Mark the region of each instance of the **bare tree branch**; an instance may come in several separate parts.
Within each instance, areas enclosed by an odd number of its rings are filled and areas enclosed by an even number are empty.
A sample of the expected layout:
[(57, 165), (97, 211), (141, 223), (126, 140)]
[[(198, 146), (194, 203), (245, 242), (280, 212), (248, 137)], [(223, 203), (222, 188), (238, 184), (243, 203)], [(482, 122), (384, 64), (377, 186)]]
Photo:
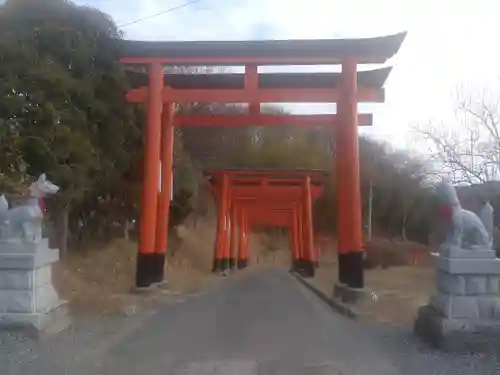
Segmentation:
[(418, 126), (414, 129), (429, 144), (429, 155), (432, 160), (439, 165), (440, 171), (449, 175), (454, 182), (463, 182), (469, 184), (482, 183), (500, 178), (500, 115), (499, 104), (500, 100), (488, 101), (484, 92), (473, 96), (470, 92), (462, 92), (457, 101), (457, 109), (456, 116), (458, 123), (454, 126), (447, 126), (443, 124), (436, 126), (431, 123), (426, 126)]

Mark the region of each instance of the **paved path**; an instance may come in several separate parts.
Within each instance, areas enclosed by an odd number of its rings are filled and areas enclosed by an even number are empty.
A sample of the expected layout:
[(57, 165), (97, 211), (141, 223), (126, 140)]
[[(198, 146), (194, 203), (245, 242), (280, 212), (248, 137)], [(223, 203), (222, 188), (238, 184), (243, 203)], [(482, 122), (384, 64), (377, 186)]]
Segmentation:
[[(197, 374), (238, 375), (263, 374), (352, 374), (355, 368), (360, 374), (379, 374), (390, 375), (399, 373), (371, 341), (364, 341), (360, 328), (352, 322), (335, 314), (287, 273), (269, 270), (257, 273), (225, 285), (219, 290), (204, 294), (158, 313), (141, 328), (109, 351), (100, 366), (104, 374)], [(124, 367), (124, 359), (135, 359)]]
[[(167, 307), (146, 319), (132, 319), (125, 324), (115, 326), (114, 333), (82, 340), (82, 332), (77, 334), (78, 344), (70, 344), (68, 337), (59, 342), (56, 354), (54, 345), (50, 346), (52, 353), (37, 354), (37, 358), (29, 369), (25, 363), (21, 369), (0, 373), (30, 375), (35, 373), (57, 375), (62, 374), (183, 375), (300, 375), (371, 375), (490, 374), (500, 373), (493, 360), (478, 358), (440, 357), (419, 347), (409, 332), (400, 332), (362, 325), (334, 313), (286, 272), (266, 270), (227, 282), (221, 287)], [(46, 371), (34, 371), (43, 367)]]
[[(288, 274), (271, 270), (254, 274), (230, 284), (215, 292), (206, 294), (159, 313), (126, 341), (111, 350), (104, 364), (105, 373), (138, 374), (187, 374), (191, 375), (218, 374), (224, 375), (277, 374), (338, 374), (352, 374), (354, 369), (359, 369), (360, 373), (389, 375), (398, 373), (371, 342), (363, 342), (361, 333), (352, 322), (334, 314), (321, 302)], [(123, 358), (138, 358), (132, 367), (122, 368)]]

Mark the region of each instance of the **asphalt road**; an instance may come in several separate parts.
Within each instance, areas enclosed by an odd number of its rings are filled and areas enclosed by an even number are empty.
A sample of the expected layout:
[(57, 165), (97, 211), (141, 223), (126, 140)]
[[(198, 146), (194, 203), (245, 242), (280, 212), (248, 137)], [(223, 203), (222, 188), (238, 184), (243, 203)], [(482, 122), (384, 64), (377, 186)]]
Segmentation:
[[(363, 342), (361, 333), (353, 323), (335, 314), (287, 273), (270, 270), (257, 273), (228, 284), (216, 291), (202, 295), (159, 313), (143, 327), (110, 351), (103, 364), (103, 374), (185, 374), (194, 375), (215, 374), (219, 375), (282, 374), (338, 374), (352, 374), (355, 368), (360, 374), (398, 374), (396, 370), (370, 342)], [(122, 367), (124, 358), (137, 358), (132, 366)]]
[(29, 375), (36, 374), (170, 375), (282, 375), (354, 375), (480, 374), (500, 374), (498, 363), (493, 359), (448, 356), (443, 357), (418, 345), (410, 332), (369, 326), (352, 321), (337, 314), (285, 272), (266, 270), (232, 280), (217, 288), (189, 298), (182, 302), (165, 307), (151, 316), (131, 318), (119, 324), (111, 322), (92, 327), (93, 333), (82, 330), (31, 352), (35, 358), (27, 362), (29, 358), (10, 360), (10, 367), (0, 373)]

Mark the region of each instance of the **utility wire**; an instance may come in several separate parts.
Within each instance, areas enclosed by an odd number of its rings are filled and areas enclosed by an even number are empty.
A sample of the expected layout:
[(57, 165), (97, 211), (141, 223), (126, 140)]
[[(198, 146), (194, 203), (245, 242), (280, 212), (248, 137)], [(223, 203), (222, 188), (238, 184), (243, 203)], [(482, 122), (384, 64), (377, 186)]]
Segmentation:
[(191, 0), (182, 4), (162, 11), (155, 14), (150, 15), (124, 24), (117, 26), (120, 28), (126, 27), (146, 20), (154, 18), (161, 15), (169, 13), (174, 11), (202, 1), (203, 0)]

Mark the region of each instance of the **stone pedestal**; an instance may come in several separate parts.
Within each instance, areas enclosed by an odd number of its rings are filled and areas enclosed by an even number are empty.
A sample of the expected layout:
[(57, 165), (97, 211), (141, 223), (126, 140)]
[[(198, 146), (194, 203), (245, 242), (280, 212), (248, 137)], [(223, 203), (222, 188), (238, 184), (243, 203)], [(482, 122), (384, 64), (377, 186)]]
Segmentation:
[(333, 298), (343, 303), (353, 305), (366, 298), (367, 294), (366, 289), (362, 288), (352, 288), (339, 282), (334, 285)]
[(446, 351), (483, 351), (500, 347), (500, 296), (499, 292), (500, 272), (500, 259), (496, 258), (495, 252), (488, 250), (467, 250), (451, 247), (441, 248), (439, 255), (435, 255), (436, 277), (436, 285), (437, 293), (431, 298), (430, 303), (419, 310), (414, 329), (417, 335), (434, 346)]
[(50, 249), (46, 238), (36, 243), (22, 243), (0, 242), (0, 329), (26, 329), (31, 334), (38, 335), (44, 333), (59, 331), (67, 327), (69, 323), (65, 302), (60, 300), (52, 284), (52, 264), (59, 260), (59, 251), (55, 249)]

